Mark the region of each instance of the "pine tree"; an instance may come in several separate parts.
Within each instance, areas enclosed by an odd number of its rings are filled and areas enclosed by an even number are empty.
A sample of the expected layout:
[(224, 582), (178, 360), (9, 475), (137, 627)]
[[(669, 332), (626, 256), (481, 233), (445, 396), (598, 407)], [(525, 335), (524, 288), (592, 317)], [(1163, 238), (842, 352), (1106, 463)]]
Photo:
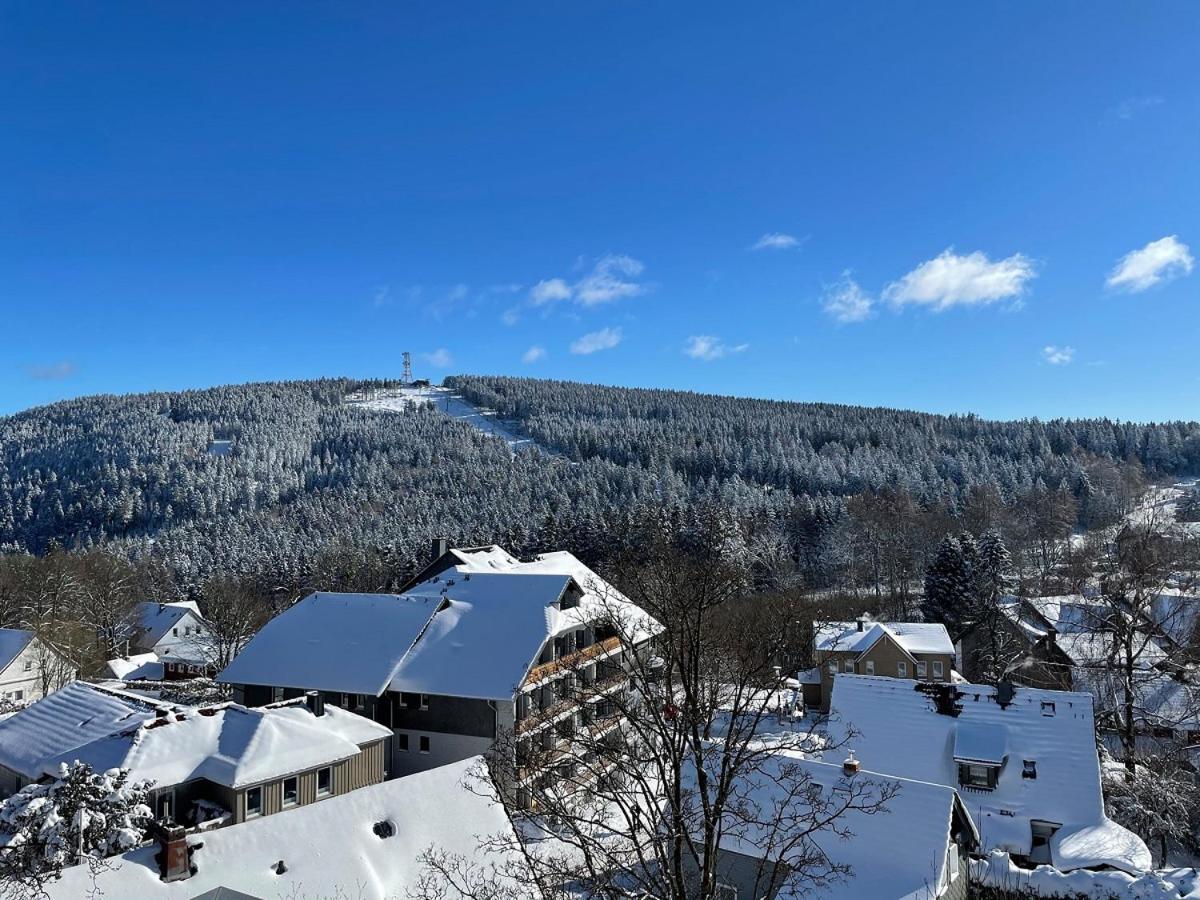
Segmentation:
[(1176, 520), (1182, 522), (1200, 522), (1200, 484), (1192, 488), (1180, 498), (1176, 505)]
[[(969, 615), (972, 595), (972, 577), (960, 539), (948, 535), (942, 541), (925, 575), (925, 595), (922, 610), (927, 621), (944, 623), (953, 637), (957, 637)], [(973, 540), (970, 552), (974, 553)]]

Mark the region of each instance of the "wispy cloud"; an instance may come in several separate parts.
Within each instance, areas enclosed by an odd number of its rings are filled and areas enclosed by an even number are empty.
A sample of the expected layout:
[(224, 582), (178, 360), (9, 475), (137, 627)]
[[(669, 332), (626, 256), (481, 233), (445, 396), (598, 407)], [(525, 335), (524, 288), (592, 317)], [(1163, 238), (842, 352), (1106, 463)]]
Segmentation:
[(1042, 353), (1043, 359), (1048, 363), (1052, 365), (1059, 366), (1068, 365), (1074, 360), (1075, 354), (1074, 348), (1067, 346), (1062, 346), (1048, 345), (1043, 348)]
[(645, 269), (643, 263), (627, 255), (609, 254), (597, 260), (588, 272), (572, 283), (563, 278), (557, 277), (542, 280), (533, 286), (529, 293), (530, 302), (535, 306), (546, 306), (557, 302), (570, 300), (581, 306), (589, 307), (638, 296), (646, 293), (646, 286), (637, 280)]
[(1175, 234), (1148, 243), (1141, 249), (1132, 251), (1120, 259), (1106, 280), (1107, 288), (1133, 293), (1142, 292), (1158, 284), (1189, 274), (1195, 265), (1188, 246), (1179, 241)]
[(707, 362), (713, 361), (729, 355), (743, 352), (749, 348), (749, 344), (728, 345), (718, 337), (710, 335), (697, 335), (688, 338), (683, 351), (687, 356)]
[(453, 358), (450, 352), (445, 348), (439, 348), (431, 352), (422, 353), (420, 357), (423, 361), (436, 368), (447, 368), (453, 365)]
[(66, 360), (48, 364), (33, 364), (26, 366), (26, 372), (32, 378), (40, 380), (62, 380), (73, 376), (78, 370), (77, 364), (72, 361)]
[(390, 305), (393, 301), (391, 295), (391, 291), (390, 286), (385, 285), (377, 287), (373, 292), (372, 303), (374, 307), (380, 307)]
[(790, 234), (779, 232), (764, 233), (751, 247), (752, 250), (785, 250), (799, 248), (808, 240), (808, 236), (800, 238)]
[(570, 353), (578, 355), (588, 355), (600, 351), (616, 347), (621, 341), (623, 336), (621, 328), (616, 328), (607, 327), (603, 329), (585, 334), (570, 345)]
[(504, 324), (508, 326), (514, 326), (520, 319), (520, 311), (519, 307), (510, 307), (501, 313), (501, 319)]
[(938, 312), (958, 306), (980, 306), (1017, 298), (1025, 292), (1027, 283), (1037, 275), (1033, 262), (1020, 253), (993, 262), (981, 251), (959, 256), (951, 247), (938, 256), (921, 264), (898, 280), (887, 285), (883, 292), (883, 298), (897, 308), (907, 305), (924, 306)]
[(522, 356), (522, 362), (526, 364), (532, 364), (544, 358), (546, 354), (545, 348), (538, 345), (532, 345)]
[(838, 282), (826, 289), (822, 305), (824, 311), (838, 322), (845, 323), (855, 323), (867, 320), (874, 315), (874, 300), (852, 277), (850, 270), (845, 270)]
[(1140, 114), (1155, 107), (1162, 105), (1165, 101), (1163, 97), (1155, 95), (1147, 95), (1127, 98), (1112, 108), (1111, 113), (1115, 118), (1125, 121), (1131, 120)]

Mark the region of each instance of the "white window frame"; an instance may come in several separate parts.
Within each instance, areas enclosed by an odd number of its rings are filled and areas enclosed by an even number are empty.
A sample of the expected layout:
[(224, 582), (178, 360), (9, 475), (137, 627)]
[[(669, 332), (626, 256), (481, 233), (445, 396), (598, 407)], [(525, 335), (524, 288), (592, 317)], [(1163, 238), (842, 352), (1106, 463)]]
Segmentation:
[(919, 680), (927, 677), (927, 666), (925, 662), (921, 661), (916, 661), (916, 676)]
[(866, 661), (864, 674), (871, 676), (875, 674), (875, 668), (874, 661)]
[[(324, 767), (317, 770), (315, 778), (315, 788), (317, 798), (323, 798), (333, 795), (333, 771), (332, 767)], [(322, 773), (327, 773), (328, 777), (328, 783), (324, 790), (321, 787), (321, 779)]]
[[(245, 819), (260, 817), (263, 813), (264, 789), (262, 785), (248, 788), (245, 794)], [(251, 796), (256, 791), (258, 795), (258, 800), (257, 809), (252, 809), (251, 804)]]
[(944, 677), (944, 666), (942, 660), (936, 660), (932, 662), (932, 674), (934, 678), (940, 678)]
[(33, 660), (25, 659), (23, 666), (23, 671), (27, 672), (31, 672), (33, 668)]
[(838, 674), (839, 668), (838, 662), (835, 660), (831, 660), (827, 666), (829, 674), (834, 675)]
[(429, 710), (429, 705), (430, 695), (423, 693), (419, 695), (419, 710)]
[(844, 663), (844, 672), (846, 673), (853, 674), (855, 671), (855, 664), (853, 660), (846, 659)]
[[(299, 805), (300, 797), (300, 792), (299, 775), (283, 779), (281, 786), (281, 808), (291, 808)], [(295, 783), (295, 799), (289, 802), (287, 798), (287, 785), (290, 781)]]
[(908, 669), (906, 661), (899, 661), (897, 664), (897, 678), (908, 678)]

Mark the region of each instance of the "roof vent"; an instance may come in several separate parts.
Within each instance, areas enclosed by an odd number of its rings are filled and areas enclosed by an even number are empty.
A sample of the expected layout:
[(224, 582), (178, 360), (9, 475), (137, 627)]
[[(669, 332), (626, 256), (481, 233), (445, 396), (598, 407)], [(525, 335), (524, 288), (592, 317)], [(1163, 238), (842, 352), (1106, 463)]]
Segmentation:
[(997, 684), (995, 698), (998, 705), (1003, 709), (1012, 703), (1015, 695), (1015, 687), (1011, 681), (1003, 680)]
[(393, 824), (390, 820), (382, 820), (374, 824), (372, 829), (374, 834), (381, 839), (386, 839), (395, 835), (395, 828)]
[(850, 750), (847, 757), (843, 762), (843, 774), (847, 777), (851, 777), (857, 774), (860, 770), (860, 762), (856, 759), (853, 751)]
[(325, 713), (324, 697), (320, 692), (315, 690), (306, 692), (305, 697), (305, 703), (309, 712), (316, 717), (322, 717)]

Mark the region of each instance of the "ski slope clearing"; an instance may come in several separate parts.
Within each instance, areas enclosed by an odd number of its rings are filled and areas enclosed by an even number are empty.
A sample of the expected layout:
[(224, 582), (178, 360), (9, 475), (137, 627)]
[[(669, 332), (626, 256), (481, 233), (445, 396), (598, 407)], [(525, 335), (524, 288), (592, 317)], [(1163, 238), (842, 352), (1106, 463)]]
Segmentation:
[(393, 412), (404, 411), (420, 405), (431, 406), (452, 418), (465, 423), (485, 434), (503, 439), (514, 451), (524, 449), (536, 449), (552, 455), (556, 455), (531, 439), (520, 434), (500, 420), (495, 410), (475, 406), (463, 399), (460, 394), (448, 388), (437, 386), (422, 387), (401, 387), (350, 394), (346, 400), (347, 404), (373, 410)]

